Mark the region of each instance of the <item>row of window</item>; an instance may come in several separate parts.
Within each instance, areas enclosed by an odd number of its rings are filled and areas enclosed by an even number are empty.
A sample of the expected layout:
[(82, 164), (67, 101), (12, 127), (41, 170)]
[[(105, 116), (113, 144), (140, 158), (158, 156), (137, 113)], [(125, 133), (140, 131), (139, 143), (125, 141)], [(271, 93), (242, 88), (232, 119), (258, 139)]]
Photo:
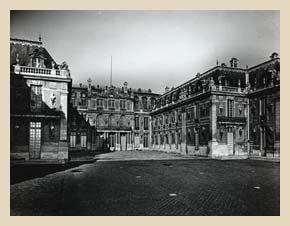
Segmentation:
[[(108, 109), (106, 108), (113, 109), (117, 108), (116, 109), (120, 108), (122, 110), (131, 110), (132, 108), (132, 102), (123, 100), (117, 101), (113, 99), (108, 99), (110, 100), (104, 99), (95, 99), (97, 100), (91, 99), (89, 103), (89, 108), (103, 108)], [(83, 107), (87, 107), (88, 103), (87, 99), (85, 98), (81, 98), (80, 102), (76, 103), (76, 99), (72, 97), (72, 104), (74, 105), (78, 105)]]
[[(81, 148), (86, 148), (87, 146), (87, 137), (85, 133), (82, 133), (80, 137), (81, 144)], [(70, 136), (70, 147), (74, 148), (75, 146), (76, 148), (76, 133), (71, 133)], [(148, 134), (144, 134), (143, 137), (143, 147), (148, 147), (149, 145), (149, 143)], [(114, 136), (110, 136), (109, 139), (109, 143), (111, 147), (115, 147), (115, 138)], [(119, 133), (117, 133), (117, 141), (116, 139), (117, 144), (120, 144), (121, 142), (121, 137)], [(127, 134), (127, 138), (129, 141), (129, 137)]]
[[(189, 120), (193, 120), (196, 118), (208, 117), (209, 115), (209, 105), (210, 104), (206, 103), (205, 104), (201, 104), (194, 107), (188, 108), (186, 111), (186, 119)], [(182, 113), (177, 111), (173, 111), (175, 112), (168, 113), (164, 115), (160, 115), (159, 117), (155, 117), (153, 120), (154, 125), (156, 126), (161, 125), (170, 123), (175, 123), (176, 119), (176, 113), (178, 122), (181, 122), (182, 117)], [(230, 117), (234, 117), (234, 100), (228, 98), (227, 103), (227, 116)], [(223, 113), (223, 108), (220, 108), (220, 110), (219, 114), (222, 115)], [(240, 116), (242, 113), (242, 109), (240, 109)], [(199, 110), (199, 112), (196, 111), (197, 107)]]
[(150, 99), (150, 105), (148, 105), (148, 102), (147, 97), (141, 97), (142, 101), (140, 101), (138, 96), (135, 96), (134, 99), (134, 109), (137, 110), (141, 109), (141, 108), (145, 110), (149, 110), (153, 109), (154, 104), (155, 106), (156, 99), (152, 97)]
[[(86, 148), (87, 146), (87, 137), (86, 133), (82, 133), (80, 138), (81, 144), (81, 148)], [(71, 133), (70, 136), (70, 147), (74, 148), (75, 146), (76, 148), (76, 133)]]
[[(136, 116), (134, 122), (135, 120), (134, 126), (135, 124), (135, 130), (139, 130), (141, 126), (140, 125), (140, 120), (138, 116)], [(144, 126), (144, 130), (148, 130), (149, 128), (149, 118), (147, 117), (145, 117), (143, 118), (144, 122), (143, 120)]]

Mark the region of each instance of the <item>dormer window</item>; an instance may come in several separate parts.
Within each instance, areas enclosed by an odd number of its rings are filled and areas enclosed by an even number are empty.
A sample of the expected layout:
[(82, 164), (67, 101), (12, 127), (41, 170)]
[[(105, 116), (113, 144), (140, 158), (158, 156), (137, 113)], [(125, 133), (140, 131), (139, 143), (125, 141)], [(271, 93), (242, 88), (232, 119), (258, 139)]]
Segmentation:
[(41, 68), (45, 68), (44, 61), (46, 59), (43, 54), (39, 49), (36, 49), (30, 54), (31, 58), (31, 65), (32, 67)]
[(32, 67), (37, 67), (38, 69), (39, 65), (39, 58), (33, 58), (32, 61)]

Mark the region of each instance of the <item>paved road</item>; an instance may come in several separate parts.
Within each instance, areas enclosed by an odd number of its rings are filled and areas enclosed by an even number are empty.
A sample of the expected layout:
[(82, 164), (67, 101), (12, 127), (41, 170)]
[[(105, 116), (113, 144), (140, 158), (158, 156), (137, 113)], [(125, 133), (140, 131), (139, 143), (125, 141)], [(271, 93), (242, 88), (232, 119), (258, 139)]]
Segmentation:
[[(241, 215), (279, 215), (280, 209), (280, 201), (279, 197), (280, 183), (279, 177), (280, 165), (276, 163), (250, 160), (241, 160), (229, 161), (198, 159), (182, 159), (148, 160), (143, 159), (139, 161), (98, 161), (94, 163), (82, 165), (75, 168), (34, 179), (11, 185), (11, 215), (128, 215), (132, 216), (139, 215)], [(120, 158), (120, 152), (118, 156), (115, 160)]]

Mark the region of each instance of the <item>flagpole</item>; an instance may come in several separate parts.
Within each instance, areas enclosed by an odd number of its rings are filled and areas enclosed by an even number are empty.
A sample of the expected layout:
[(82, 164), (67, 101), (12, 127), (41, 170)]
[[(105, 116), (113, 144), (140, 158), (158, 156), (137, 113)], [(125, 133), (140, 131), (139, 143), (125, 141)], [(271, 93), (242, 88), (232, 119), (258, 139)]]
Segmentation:
[(111, 68), (110, 81), (110, 85), (112, 88), (112, 55), (111, 57)]

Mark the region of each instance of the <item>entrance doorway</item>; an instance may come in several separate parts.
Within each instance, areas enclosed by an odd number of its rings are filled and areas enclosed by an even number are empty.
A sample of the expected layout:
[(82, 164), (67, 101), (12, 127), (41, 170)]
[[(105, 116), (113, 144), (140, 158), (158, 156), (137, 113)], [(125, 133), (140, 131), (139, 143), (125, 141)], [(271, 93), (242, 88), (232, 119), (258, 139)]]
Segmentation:
[(234, 141), (233, 143), (234, 138), (233, 131), (233, 127), (228, 127), (227, 138), (227, 144), (228, 150), (230, 154), (234, 154), (234, 143), (233, 145)]
[(135, 141), (135, 148), (139, 148), (140, 146), (140, 140), (139, 135), (135, 135), (135, 139), (134, 137)]
[(41, 122), (30, 122), (30, 126), (29, 141), (29, 158), (32, 159), (40, 159), (41, 143)]
[(127, 146), (126, 143), (126, 135), (121, 135), (121, 151), (125, 151), (127, 149), (126, 146)]

